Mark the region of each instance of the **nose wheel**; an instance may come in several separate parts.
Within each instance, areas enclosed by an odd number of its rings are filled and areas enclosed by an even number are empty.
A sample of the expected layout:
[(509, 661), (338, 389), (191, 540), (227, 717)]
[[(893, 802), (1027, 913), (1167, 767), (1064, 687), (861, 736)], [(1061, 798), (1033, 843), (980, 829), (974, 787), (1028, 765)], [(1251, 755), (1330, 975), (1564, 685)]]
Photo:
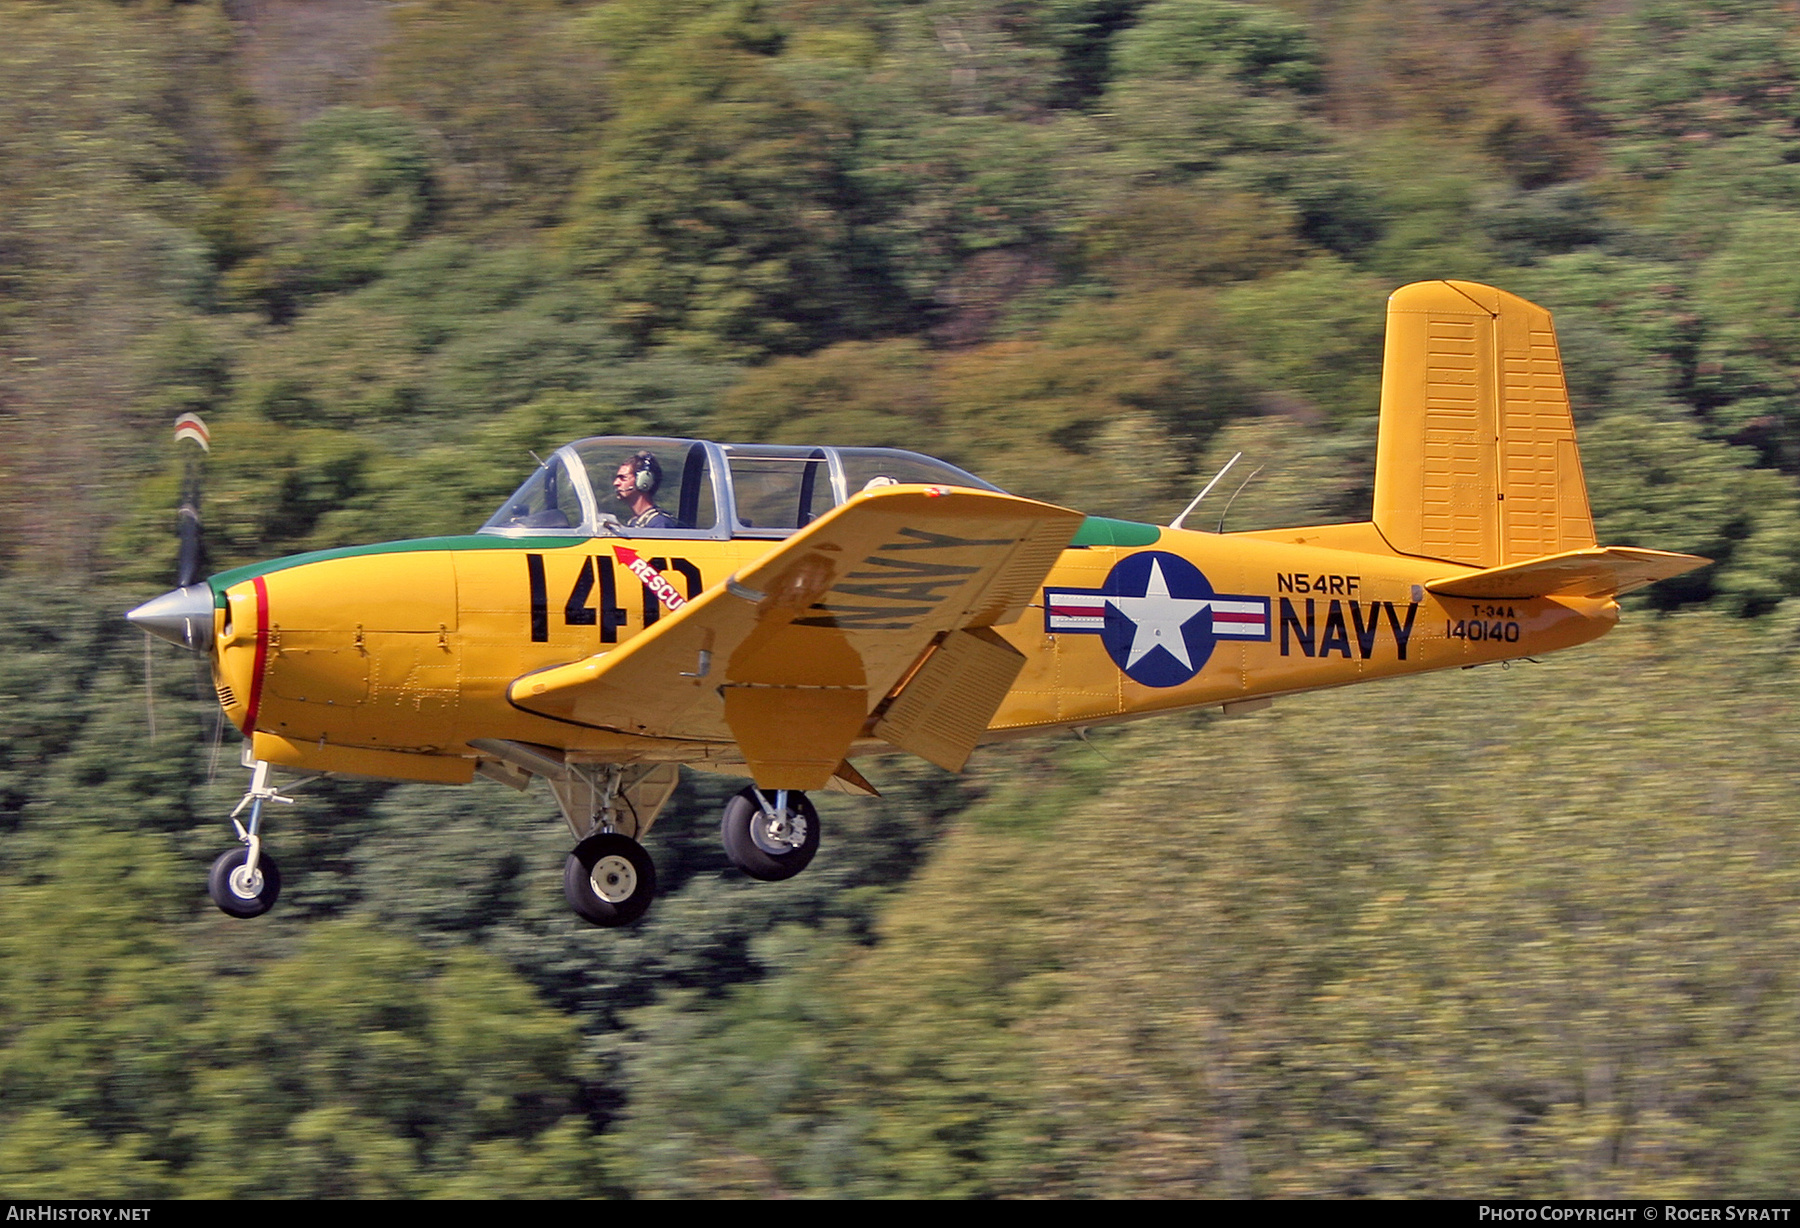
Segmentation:
[(728, 856), (734, 865), (752, 877), (766, 881), (782, 881), (804, 871), (818, 850), (821, 832), (817, 811), (804, 793), (793, 790), (774, 790), (766, 792), (750, 786), (731, 799), (723, 811), (721, 836)]
[(209, 874), (208, 893), (214, 903), (227, 914), (239, 918), (250, 918), (262, 915), (271, 909), (280, 895), (281, 877), (275, 861), (265, 852), (261, 854), (255, 867), (248, 864), (250, 851), (247, 847), (229, 850), (216, 859)]
[(638, 920), (647, 910), (655, 894), (655, 872), (653, 862), (643, 847), (634, 840), (617, 833), (601, 833), (583, 840), (567, 858), (565, 869), (565, 894), (572, 909), (583, 919), (596, 926), (617, 927)]

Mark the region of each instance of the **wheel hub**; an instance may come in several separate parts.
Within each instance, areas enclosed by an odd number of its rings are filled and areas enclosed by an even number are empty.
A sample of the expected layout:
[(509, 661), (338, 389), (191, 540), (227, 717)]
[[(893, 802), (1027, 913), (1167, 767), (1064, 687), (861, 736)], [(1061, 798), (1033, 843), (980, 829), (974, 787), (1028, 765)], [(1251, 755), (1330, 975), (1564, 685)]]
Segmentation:
[(252, 870), (246, 866), (239, 866), (229, 874), (228, 883), (231, 892), (240, 899), (251, 901), (258, 899), (263, 891), (264, 877), (260, 869)]
[(617, 905), (629, 900), (637, 892), (638, 876), (635, 868), (627, 858), (619, 855), (609, 855), (598, 859), (590, 873), (590, 881), (595, 894), (608, 903)]
[(763, 813), (750, 824), (750, 833), (754, 844), (765, 853), (780, 855), (789, 853), (803, 846), (806, 840), (807, 826), (805, 817), (784, 809), (774, 814)]

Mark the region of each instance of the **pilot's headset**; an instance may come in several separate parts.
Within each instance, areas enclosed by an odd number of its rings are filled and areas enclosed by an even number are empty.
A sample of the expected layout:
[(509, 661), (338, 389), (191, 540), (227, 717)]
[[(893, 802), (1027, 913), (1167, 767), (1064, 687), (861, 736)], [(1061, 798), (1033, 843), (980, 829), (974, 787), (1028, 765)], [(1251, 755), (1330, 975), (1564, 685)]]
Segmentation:
[(636, 490), (645, 494), (651, 494), (660, 487), (662, 479), (661, 466), (652, 453), (641, 450), (630, 458), (634, 468), (634, 485)]

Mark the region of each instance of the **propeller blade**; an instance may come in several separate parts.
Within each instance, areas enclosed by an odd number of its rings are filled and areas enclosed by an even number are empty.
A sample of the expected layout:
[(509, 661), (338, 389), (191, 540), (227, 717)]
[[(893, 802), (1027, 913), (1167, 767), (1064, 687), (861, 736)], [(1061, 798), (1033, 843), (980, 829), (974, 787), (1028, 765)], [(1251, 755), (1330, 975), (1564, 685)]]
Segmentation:
[(197, 414), (189, 412), (179, 415), (175, 422), (175, 437), (178, 442), (184, 439), (191, 440), (199, 445), (203, 452), (210, 452), (210, 433), (203, 419)]
[(177, 443), (183, 440), (194, 442), (201, 450), (201, 454), (188, 454), (182, 499), (178, 510), (177, 525), (179, 545), (177, 575), (177, 588), (188, 588), (204, 578), (207, 568), (200, 513), (201, 499), (201, 456), (210, 452), (210, 434), (204, 422), (197, 414), (185, 413), (176, 418), (174, 433)]

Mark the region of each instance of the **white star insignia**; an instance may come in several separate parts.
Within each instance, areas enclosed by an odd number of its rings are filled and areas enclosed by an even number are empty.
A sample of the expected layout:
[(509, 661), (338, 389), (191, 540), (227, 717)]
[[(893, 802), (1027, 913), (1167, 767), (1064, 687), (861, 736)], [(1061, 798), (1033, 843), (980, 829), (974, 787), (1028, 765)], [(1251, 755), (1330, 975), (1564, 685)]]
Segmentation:
[(1106, 600), (1134, 624), (1135, 632), (1125, 667), (1128, 671), (1143, 657), (1158, 647), (1165, 649), (1190, 671), (1194, 668), (1182, 631), (1185, 625), (1210, 605), (1209, 599), (1180, 599), (1171, 597), (1158, 560), (1153, 559), (1144, 594), (1137, 597), (1108, 596)]

